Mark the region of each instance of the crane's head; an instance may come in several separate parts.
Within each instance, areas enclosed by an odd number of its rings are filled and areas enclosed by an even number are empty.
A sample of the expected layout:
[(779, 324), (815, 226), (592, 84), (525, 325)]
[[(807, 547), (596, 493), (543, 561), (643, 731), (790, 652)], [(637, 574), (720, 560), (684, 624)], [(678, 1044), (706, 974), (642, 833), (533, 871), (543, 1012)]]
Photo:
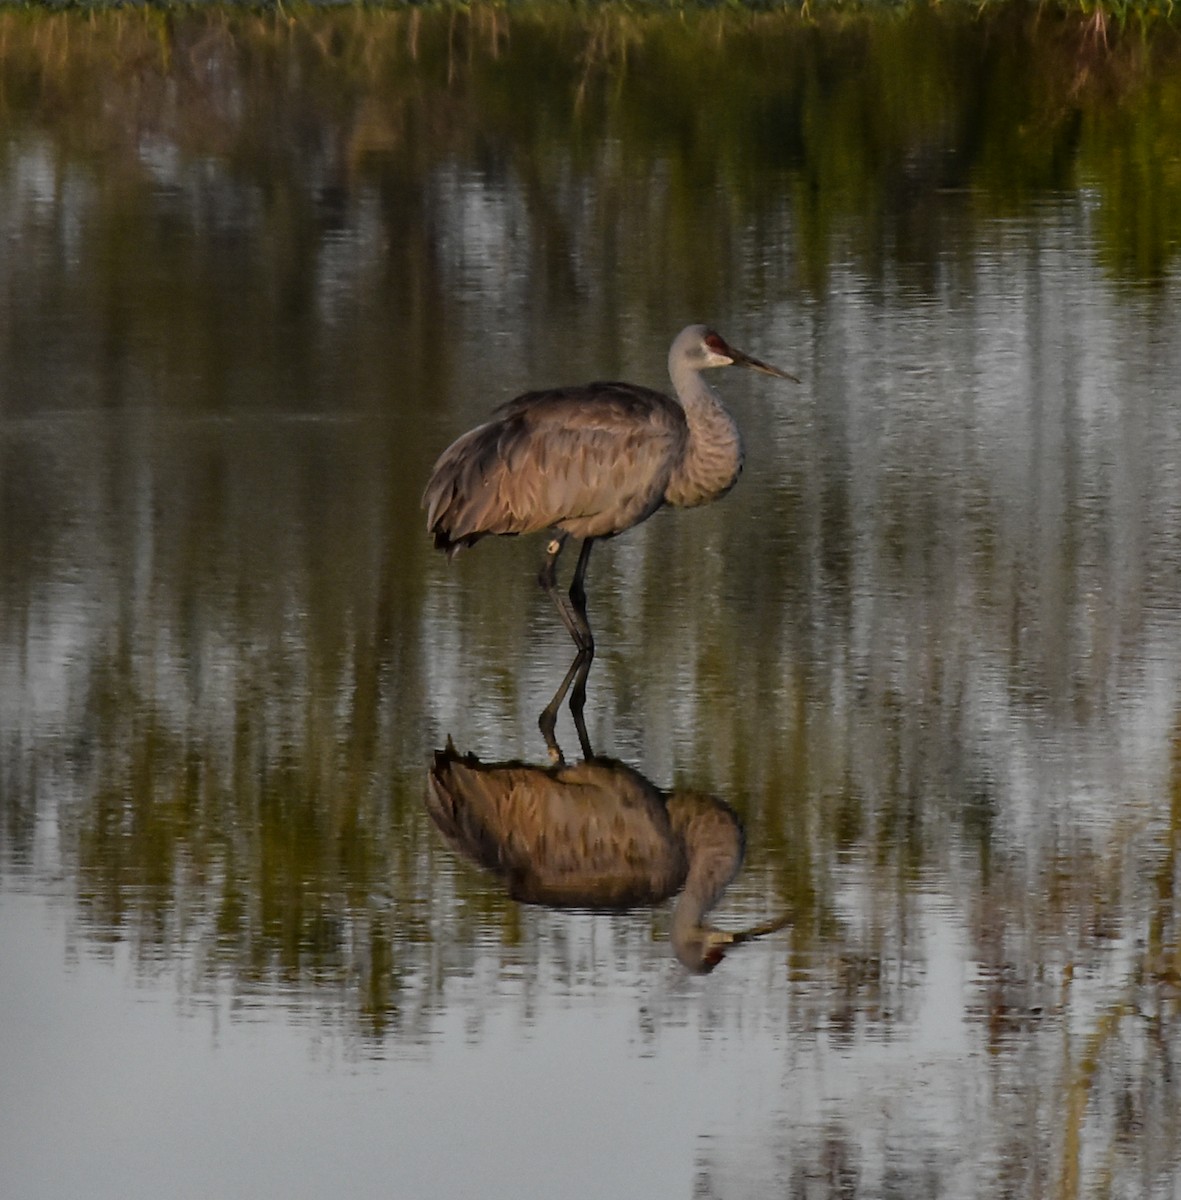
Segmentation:
[(678, 367), (686, 365), (695, 370), (736, 365), (798, 383), (797, 377), (731, 346), (715, 331), (704, 325), (691, 325), (682, 331), (674, 341), (670, 350), (669, 361), (670, 374), (675, 375)]
[(672, 934), (673, 948), (680, 962), (689, 970), (697, 974), (705, 974), (714, 970), (730, 947), (775, 933), (792, 923), (793, 915), (790, 911), (754, 927), (738, 931), (728, 931), (707, 925), (695, 925), (687, 929), (679, 928), (675, 918)]
[(735, 940), (733, 934), (708, 926), (699, 926), (678, 938), (674, 929), (673, 947), (677, 957), (684, 967), (695, 974), (706, 974), (712, 972), (722, 960), (727, 949)]

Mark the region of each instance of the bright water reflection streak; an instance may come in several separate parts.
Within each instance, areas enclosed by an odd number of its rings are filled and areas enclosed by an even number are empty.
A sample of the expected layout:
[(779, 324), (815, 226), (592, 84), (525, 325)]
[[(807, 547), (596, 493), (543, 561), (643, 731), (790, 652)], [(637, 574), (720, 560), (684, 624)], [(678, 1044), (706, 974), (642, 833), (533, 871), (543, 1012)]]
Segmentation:
[[(900, 170), (858, 210), (801, 141), (786, 164), (743, 142), (728, 176), (706, 178), (692, 139), (620, 124), (604, 104), (579, 140), (518, 119), (529, 153), (514, 154), (491, 60), (476, 53), (458, 82), (429, 63), (358, 84), (294, 34), (260, 48), (304, 66), (254, 78), (227, 33), (179, 24), (173, 90), (146, 85), (133, 124), (99, 72), (76, 81), (94, 123), (55, 124), (72, 91), (14, 104), (0, 177), (4, 270), (0, 437), (0, 1010), (0, 1131), (0, 1163), (17, 1191), (129, 1195), (182, 1172), (196, 1194), (319, 1194), (346, 1169), (360, 1194), (536, 1194), (560, 1176), (567, 1194), (627, 1194), (1040, 1195), (1094, 1190), (1168, 1196), (1177, 1188), (1179, 723), (1181, 535), (1180, 305), (1175, 267), (1113, 276), (1108, 197), (1083, 188), (1007, 197), (949, 120), (935, 149), (905, 126)], [(667, 910), (605, 917), (521, 909), (440, 843), (422, 807), (423, 765), (448, 734), (487, 758), (541, 755), (535, 713), (567, 665), (568, 645), (535, 585), (535, 543), (484, 545), (449, 567), (433, 557), (417, 505), (426, 468), (447, 439), (523, 388), (611, 375), (660, 386), (669, 334), (700, 316), (801, 373), (806, 385), (787, 403), (733, 395), (749, 449), (744, 478), (725, 502), (695, 514), (664, 513), (595, 553), (591, 614), (600, 643), (587, 712), (593, 743), (665, 787), (700, 788), (733, 804), (748, 830), (748, 858), (717, 916), (735, 927), (787, 906), (799, 916), (789, 939), (754, 943), (697, 982), (667, 956)], [(619, 200), (622, 171), (654, 180), (644, 213)], [(489, 1180), (487, 1159), (505, 1146), (525, 1147), (513, 1178)], [(1088, 171), (1121, 153), (1087, 126)], [(176, 123), (175, 96), (204, 99), (205, 123)], [(520, 27), (499, 53), (525, 54), (540, 35)], [(606, 69), (598, 101), (639, 85)], [(692, 270), (682, 244), (719, 246), (725, 249)], [(126, 1129), (142, 1130), (143, 1159), (128, 1165)], [(671, 264), (655, 287), (644, 240)], [(850, 171), (874, 158), (842, 142)]]

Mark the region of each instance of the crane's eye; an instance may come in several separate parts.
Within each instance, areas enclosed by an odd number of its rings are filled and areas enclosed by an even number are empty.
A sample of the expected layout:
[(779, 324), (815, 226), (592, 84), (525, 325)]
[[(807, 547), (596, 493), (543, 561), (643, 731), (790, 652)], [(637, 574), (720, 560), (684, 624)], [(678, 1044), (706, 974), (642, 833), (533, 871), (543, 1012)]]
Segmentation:
[(717, 354), (726, 356), (730, 356), (730, 349), (722, 338), (715, 333), (710, 332), (705, 335), (703, 340), (708, 349)]

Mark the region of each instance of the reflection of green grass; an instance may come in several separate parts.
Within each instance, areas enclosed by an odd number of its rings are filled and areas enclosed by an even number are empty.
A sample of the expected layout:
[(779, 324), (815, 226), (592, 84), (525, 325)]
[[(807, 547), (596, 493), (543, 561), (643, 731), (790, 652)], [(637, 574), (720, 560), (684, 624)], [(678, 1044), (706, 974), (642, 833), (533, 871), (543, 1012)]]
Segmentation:
[[(807, 12), (655, 5), (566, 7), (528, 4), (501, 8), (281, 8), (268, 13), (231, 7), (57, 12), (10, 10), (0, 15), (0, 104), (12, 131), (30, 123), (48, 132), (62, 153), (101, 158), (108, 187), (141, 171), (137, 156), (145, 133), (171, 138), (185, 157), (217, 157), (276, 196), (299, 181), (308, 136), (331, 146), (355, 183), (385, 179), (414, 188), (445, 155), (491, 154), (518, 173), (537, 200), (535, 221), (561, 220), (542, 204), (569, 163), (607, 204), (632, 194), (637, 175), (663, 172), (660, 212), (649, 211), (628, 252), (644, 270), (689, 256), (703, 228), (756, 224), (788, 198), (797, 216), (793, 258), (803, 283), (822, 291), (840, 228), (856, 229), (854, 251), (872, 271), (882, 242), (903, 242), (934, 198), (961, 190), (975, 216), (1013, 215), (1033, 198), (1086, 184), (1101, 199), (1096, 224), (1101, 256), (1115, 274), (1134, 279), (1158, 279), (1181, 244), (1181, 42), (1169, 13), (1158, 7), (1026, 6), (810, 5)], [(620, 219), (604, 206), (604, 224), (615, 229)]]

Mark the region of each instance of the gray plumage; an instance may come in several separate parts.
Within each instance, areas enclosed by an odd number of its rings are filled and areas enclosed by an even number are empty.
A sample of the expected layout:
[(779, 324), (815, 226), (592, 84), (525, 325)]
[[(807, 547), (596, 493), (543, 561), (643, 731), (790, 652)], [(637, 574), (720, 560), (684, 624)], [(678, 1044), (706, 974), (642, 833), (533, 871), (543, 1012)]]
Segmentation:
[(699, 372), (712, 367), (739, 365), (783, 378), (795, 378), (731, 347), (718, 334), (699, 324), (684, 329), (673, 342), (667, 362), (677, 398), (630, 383), (605, 382), (526, 393), (500, 407), (489, 421), (457, 439), (438, 459), (424, 493), (428, 527), (437, 547), (451, 554), (485, 536), (526, 534), (551, 529), (581, 538), (607, 538), (637, 525), (664, 504), (689, 507), (723, 496), (737, 480), (744, 456), (738, 426)]
[[(499, 409), (494, 420), (467, 433), (450, 446), (438, 460), (427, 489), (428, 525), (437, 547), (451, 554), (489, 534), (512, 535), (559, 529), (578, 537), (607, 537), (644, 520), (663, 503), (673, 463), (682, 457), (689, 440), (688, 425), (681, 407), (661, 393), (621, 383), (600, 383), (524, 394)], [(637, 461), (645, 462), (645, 470), (633, 470)]]

